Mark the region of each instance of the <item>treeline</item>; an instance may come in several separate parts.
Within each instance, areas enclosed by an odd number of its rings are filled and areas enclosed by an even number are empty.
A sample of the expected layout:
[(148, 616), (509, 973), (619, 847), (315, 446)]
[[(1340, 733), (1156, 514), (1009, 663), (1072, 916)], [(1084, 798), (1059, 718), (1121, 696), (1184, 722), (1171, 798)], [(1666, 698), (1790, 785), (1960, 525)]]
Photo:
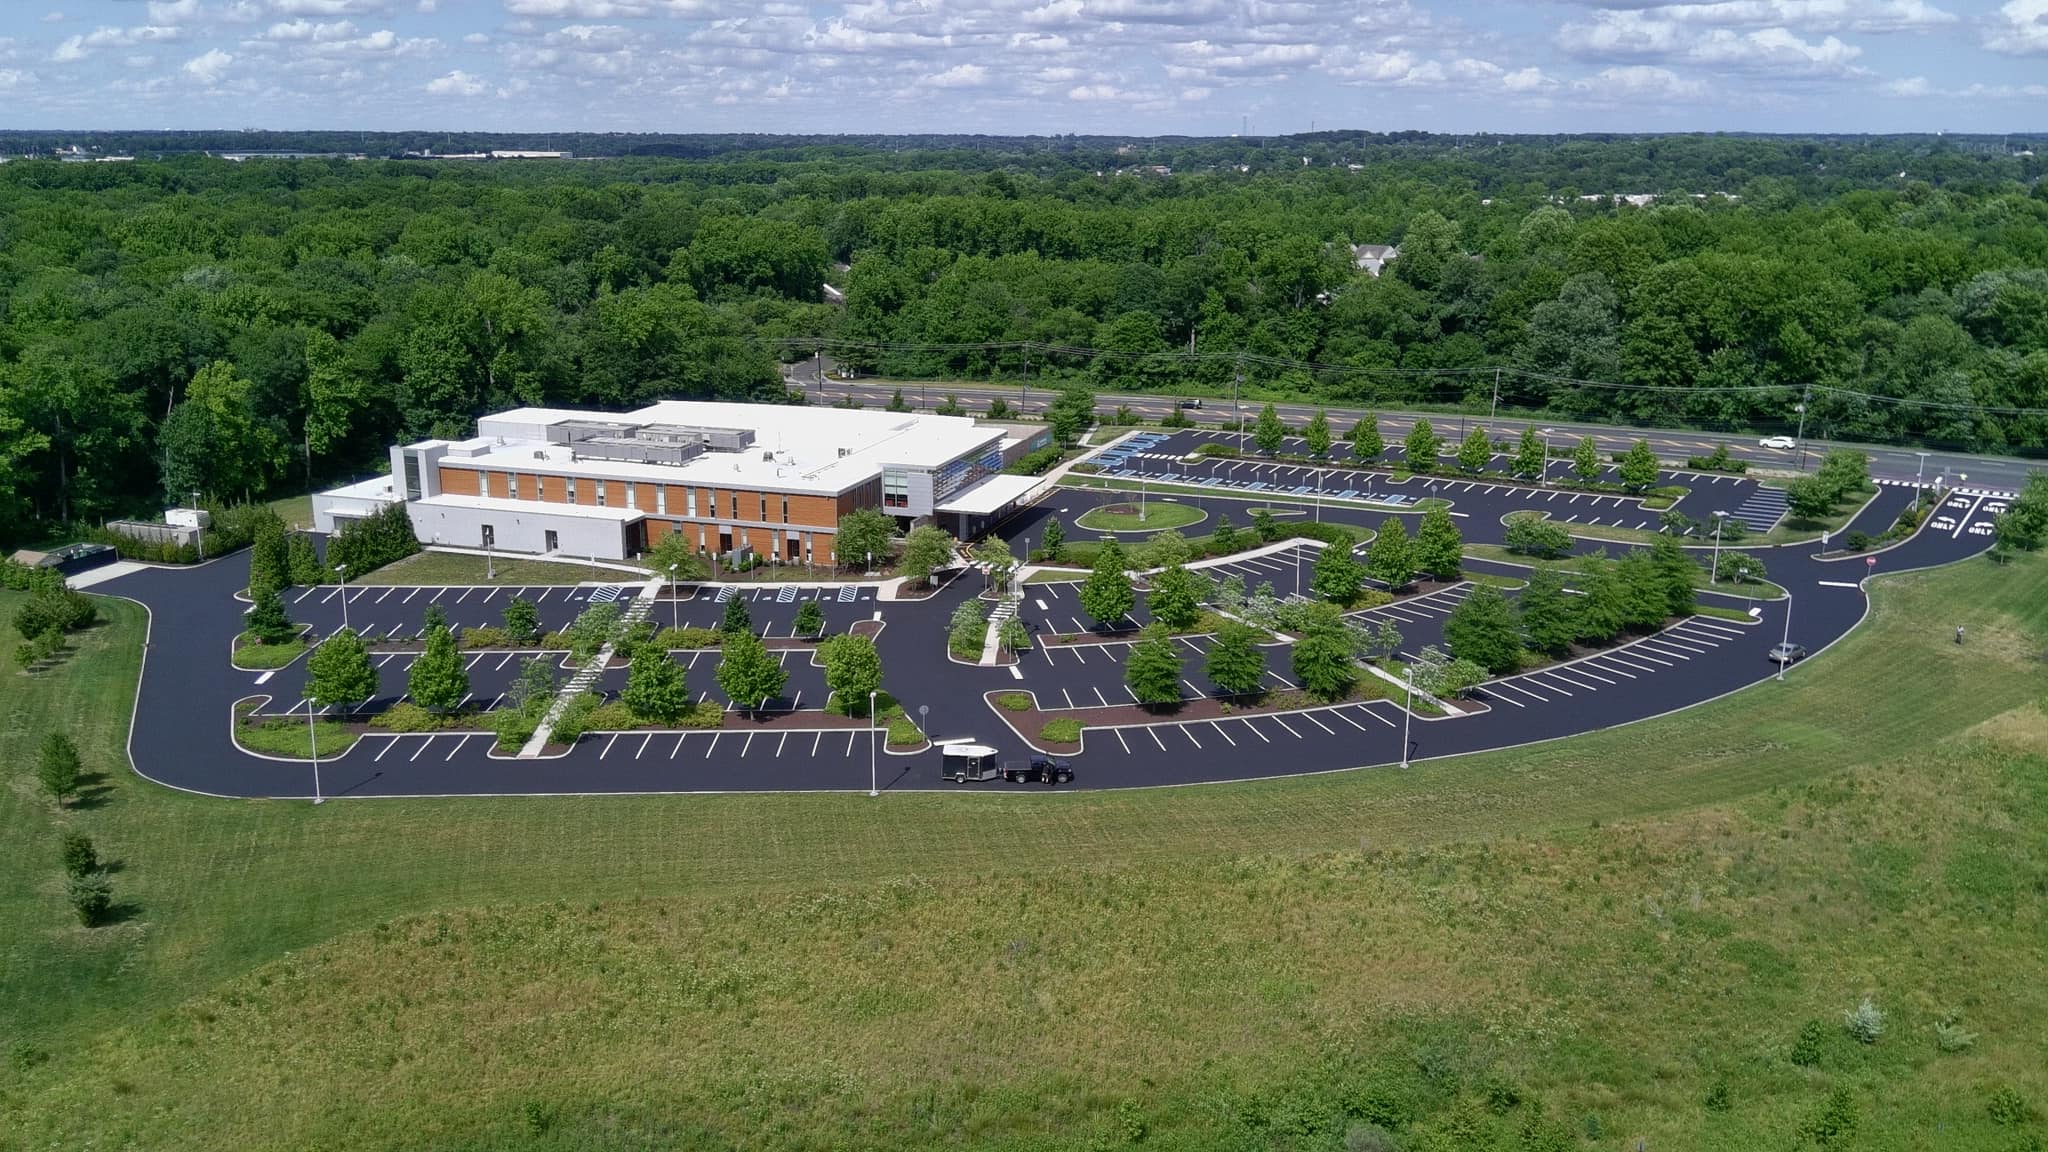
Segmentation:
[[(224, 503), (370, 471), (394, 438), (467, 434), (478, 412), (520, 404), (631, 406), (664, 396), (783, 400), (779, 367), (821, 346), (856, 367), (917, 376), (1031, 378), (1143, 390), (1262, 388), (1337, 402), (1494, 404), (1566, 415), (1737, 428), (1781, 427), (1804, 397), (1810, 433), (2023, 450), (2044, 446), (2044, 422), (1982, 409), (2048, 406), (2048, 199), (2032, 159), (1961, 138), (1517, 138), (1331, 133), (1282, 141), (938, 138), (725, 138), (706, 158), (483, 165), (380, 161), (216, 161), (196, 154), (128, 164), (12, 163), (0, 168), (0, 537), (16, 542), (198, 493)], [(1350, 244), (1399, 243), (1402, 252), (1377, 279), (1355, 267)], [(1639, 209), (1579, 194), (1647, 191), (1665, 200)], [(320, 140), (233, 136), (232, 147), (316, 147)], [(438, 137), (434, 147), (480, 147), (484, 138)]]

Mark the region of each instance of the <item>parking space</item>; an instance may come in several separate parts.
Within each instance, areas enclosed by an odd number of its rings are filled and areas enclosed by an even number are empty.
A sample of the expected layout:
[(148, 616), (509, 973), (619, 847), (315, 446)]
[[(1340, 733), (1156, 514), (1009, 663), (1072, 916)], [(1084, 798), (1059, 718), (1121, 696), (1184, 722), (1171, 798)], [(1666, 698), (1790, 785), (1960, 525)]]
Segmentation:
[(1946, 534), (1952, 539), (1963, 539), (1967, 537), (1989, 538), (1995, 535), (1995, 517), (2007, 509), (2007, 499), (1980, 495), (1953, 494), (1947, 497), (1928, 517), (1927, 531)]
[[(1653, 635), (1589, 657), (1487, 682), (1474, 695), (1496, 707), (1524, 710), (1554, 703), (1593, 704), (1602, 693), (1640, 692), (1652, 687), (1645, 682), (1668, 672), (1685, 679), (1693, 662), (1755, 650), (1758, 660), (1770, 641), (1756, 627), (1694, 616)], [(1684, 685), (1673, 683), (1654, 686), (1661, 692), (1684, 692)]]

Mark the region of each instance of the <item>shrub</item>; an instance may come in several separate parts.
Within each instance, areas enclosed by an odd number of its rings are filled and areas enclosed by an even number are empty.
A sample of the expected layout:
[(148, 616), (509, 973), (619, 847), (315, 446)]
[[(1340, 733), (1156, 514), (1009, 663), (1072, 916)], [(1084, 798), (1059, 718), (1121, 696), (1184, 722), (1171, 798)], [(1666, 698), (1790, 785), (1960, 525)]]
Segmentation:
[(514, 708), (496, 710), (490, 714), (499, 749), (515, 751), (522, 747), (532, 736), (538, 725), (538, 716), (527, 710)]
[(90, 837), (78, 832), (65, 832), (60, 841), (60, 859), (67, 875), (73, 877), (85, 876), (99, 870), (100, 864), (94, 844)]
[(1867, 533), (1860, 531), (1849, 531), (1842, 539), (1843, 546), (1850, 552), (1862, 552), (1870, 546), (1872, 539)]
[(1080, 721), (1069, 718), (1056, 718), (1045, 722), (1039, 734), (1039, 739), (1049, 743), (1074, 744), (1080, 742), (1082, 730)]
[(1732, 1110), (1732, 1093), (1726, 1078), (1718, 1078), (1709, 1086), (1703, 1102), (1707, 1112), (1724, 1113)]
[(1210, 441), (1202, 444), (1195, 449), (1195, 454), (1199, 455), (1232, 458), (1241, 457), (1241, 451), (1237, 446), (1217, 441)]
[(517, 643), (510, 632), (495, 626), (483, 625), (464, 630), (459, 639), (459, 647), (466, 649), (499, 648), (511, 647)]
[(1844, 1025), (1851, 1037), (1863, 1044), (1873, 1044), (1883, 1035), (1885, 1024), (1884, 1013), (1866, 995), (1857, 1007), (1844, 1013)]
[(1824, 1031), (1820, 1022), (1811, 1020), (1804, 1024), (1789, 1054), (1789, 1058), (1793, 1064), (1803, 1067), (1812, 1067), (1818, 1065), (1821, 1059)]
[(96, 871), (70, 877), (67, 886), (67, 897), (82, 926), (91, 927), (100, 922), (111, 908), (111, 886), (104, 871)]
[(663, 628), (652, 637), (651, 643), (666, 650), (717, 648), (722, 640), (722, 634), (718, 629), (690, 626), (679, 628)]
[(1062, 449), (1057, 445), (1050, 445), (1025, 455), (1007, 466), (1004, 470), (1007, 474), (1015, 475), (1034, 476), (1042, 475), (1058, 464), (1062, 456)]
[(616, 700), (604, 703), (591, 710), (584, 727), (584, 731), (620, 731), (636, 728), (642, 720), (625, 702)]
[(1394, 1136), (1384, 1128), (1375, 1123), (1353, 1123), (1345, 1132), (1343, 1143), (1344, 1152), (1398, 1152), (1399, 1145)]
[(1508, 551), (1540, 558), (1559, 558), (1569, 554), (1571, 547), (1571, 538), (1568, 530), (1562, 525), (1532, 516), (1519, 516), (1511, 519), (1506, 528), (1504, 543)]
[(395, 732), (409, 733), (435, 731), (442, 727), (442, 721), (437, 715), (410, 701), (404, 701), (395, 704), (374, 716), (370, 721), (371, 726)]
[(40, 750), (37, 771), (38, 779), (44, 788), (61, 806), (78, 790), (82, 768), (81, 759), (72, 741), (61, 732), (52, 732), (45, 739)]
[(325, 567), (330, 573), (334, 567), (345, 565), (347, 577), (357, 577), (420, 551), (420, 546), (404, 503), (393, 503), (368, 516), (347, 522), (328, 541)]
[(557, 719), (551, 730), (551, 739), (556, 742), (573, 744), (587, 731), (591, 729), (593, 719), (600, 705), (599, 699), (586, 691), (573, 697)]
[(1951, 1015), (1937, 1022), (1934, 1026), (1933, 1031), (1937, 1050), (1943, 1053), (1952, 1054), (1967, 1051), (1974, 1046), (1978, 1036), (1962, 1027), (1959, 1019)]
[(1026, 693), (1004, 693), (996, 699), (998, 706), (1006, 710), (1019, 712), (1032, 710), (1034, 704), (1032, 698)]
[(2017, 1126), (2025, 1123), (2032, 1117), (2032, 1110), (2016, 1090), (2009, 1085), (2002, 1084), (1992, 1090), (1987, 1101), (1987, 1112), (1993, 1122), (2002, 1126)]
[(1831, 1091), (1817, 1113), (1802, 1126), (1801, 1134), (1808, 1140), (1823, 1147), (1831, 1146), (1849, 1139), (1857, 1129), (1858, 1111), (1854, 1097), (1846, 1087), (1837, 1087)]

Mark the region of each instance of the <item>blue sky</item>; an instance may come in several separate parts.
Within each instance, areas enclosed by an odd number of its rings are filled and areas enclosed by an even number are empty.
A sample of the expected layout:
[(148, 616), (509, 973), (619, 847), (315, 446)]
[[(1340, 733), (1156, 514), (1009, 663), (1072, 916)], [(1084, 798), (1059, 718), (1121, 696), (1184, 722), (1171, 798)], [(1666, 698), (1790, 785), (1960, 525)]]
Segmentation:
[(711, 0), (7, 0), (0, 8), (0, 125), (18, 128), (294, 128), (833, 132), (946, 131), (1009, 133), (1285, 133), (1317, 128), (1458, 131), (1734, 130), (1793, 131), (2048, 131), (2048, 0), (1565, 0), (1507, 5), (1466, 0), (880, 0), (829, 4)]

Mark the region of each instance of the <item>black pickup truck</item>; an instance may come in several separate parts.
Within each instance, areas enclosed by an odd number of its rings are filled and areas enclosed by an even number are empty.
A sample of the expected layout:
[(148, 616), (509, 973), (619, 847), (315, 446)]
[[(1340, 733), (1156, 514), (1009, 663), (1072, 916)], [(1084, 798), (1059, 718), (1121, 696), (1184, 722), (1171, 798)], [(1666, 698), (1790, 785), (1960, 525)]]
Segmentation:
[(1033, 757), (1028, 760), (1004, 761), (1001, 766), (1001, 778), (1007, 782), (1019, 782), (1042, 783), (1051, 786), (1074, 780), (1074, 773), (1069, 761), (1044, 757)]

